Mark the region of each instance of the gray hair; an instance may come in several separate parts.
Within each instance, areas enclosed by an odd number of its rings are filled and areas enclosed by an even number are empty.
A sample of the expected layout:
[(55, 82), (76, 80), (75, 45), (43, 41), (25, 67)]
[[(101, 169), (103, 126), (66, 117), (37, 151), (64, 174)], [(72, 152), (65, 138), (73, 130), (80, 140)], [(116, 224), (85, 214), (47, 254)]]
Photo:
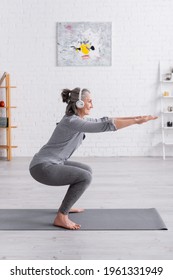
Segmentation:
[[(72, 90), (68, 89), (63, 89), (62, 94), (61, 92), (62, 100), (62, 101), (68, 104), (66, 108), (66, 115), (70, 116), (74, 114), (77, 115), (78, 115), (77, 106), (76, 108), (76, 103), (79, 99), (80, 88), (76, 88)], [(81, 98), (83, 101), (89, 92), (90, 94), (90, 91), (88, 89), (84, 88), (81, 92)]]

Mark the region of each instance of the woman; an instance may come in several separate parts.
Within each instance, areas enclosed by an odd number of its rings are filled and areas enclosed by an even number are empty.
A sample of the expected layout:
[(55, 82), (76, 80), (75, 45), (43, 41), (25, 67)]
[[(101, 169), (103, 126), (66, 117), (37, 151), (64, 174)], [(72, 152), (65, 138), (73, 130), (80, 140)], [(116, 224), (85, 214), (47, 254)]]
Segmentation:
[(92, 170), (88, 165), (68, 160), (72, 154), (79, 146), (85, 137), (85, 133), (95, 133), (109, 131), (114, 131), (135, 124), (141, 124), (150, 120), (156, 119), (158, 117), (150, 116), (141, 116), (122, 118), (112, 118), (104, 117), (99, 119), (85, 118), (85, 116), (90, 114), (90, 111), (93, 107), (91, 93), (86, 89), (80, 90), (80, 88), (76, 88), (72, 90), (64, 89), (61, 94), (63, 102), (67, 102), (66, 112), (63, 118), (57, 125), (50, 139), (33, 158), (30, 164), (30, 172), (33, 178), (39, 182), (46, 185), (56, 186), (69, 185), (69, 187), (56, 216), (53, 225), (69, 229), (79, 229), (80, 225), (70, 220), (68, 216), (68, 212), (80, 212), (85, 209), (77, 209), (71, 208), (84, 192), (91, 182), (92, 178)]

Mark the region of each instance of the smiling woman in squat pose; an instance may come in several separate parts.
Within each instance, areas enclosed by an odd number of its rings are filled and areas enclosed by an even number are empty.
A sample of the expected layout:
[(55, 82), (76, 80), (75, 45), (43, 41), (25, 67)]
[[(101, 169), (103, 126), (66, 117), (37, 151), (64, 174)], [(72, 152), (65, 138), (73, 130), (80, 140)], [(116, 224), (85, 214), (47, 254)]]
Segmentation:
[(114, 131), (136, 124), (141, 124), (158, 118), (154, 116), (140, 116), (120, 118), (118, 117), (105, 117), (96, 119), (92, 118), (84, 118), (85, 116), (90, 114), (90, 110), (93, 108), (91, 92), (86, 89), (80, 90), (80, 88), (76, 88), (72, 90), (64, 89), (61, 94), (62, 101), (67, 103), (65, 115), (57, 125), (50, 139), (34, 156), (30, 164), (30, 174), (35, 180), (43, 184), (53, 186), (58, 186), (69, 185), (67, 192), (60, 206), (54, 221), (55, 226), (63, 227), (69, 229), (79, 229), (81, 226), (70, 220), (68, 216), (69, 212), (80, 212), (85, 210), (82, 209), (71, 208), (84, 192), (91, 182), (92, 178), (92, 170), (88, 165), (68, 160), (73, 153), (81, 144), (85, 137), (85, 133), (96, 133), (110, 131)]

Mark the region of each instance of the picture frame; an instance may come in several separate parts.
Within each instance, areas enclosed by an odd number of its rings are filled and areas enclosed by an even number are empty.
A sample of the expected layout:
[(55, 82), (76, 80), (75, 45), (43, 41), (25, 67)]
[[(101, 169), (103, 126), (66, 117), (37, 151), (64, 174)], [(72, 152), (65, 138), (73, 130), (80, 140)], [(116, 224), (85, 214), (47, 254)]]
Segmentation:
[(57, 52), (56, 59), (56, 65), (59, 66), (111, 66), (112, 54), (111, 38), (112, 36), (112, 22), (58, 22), (56, 26), (56, 48)]

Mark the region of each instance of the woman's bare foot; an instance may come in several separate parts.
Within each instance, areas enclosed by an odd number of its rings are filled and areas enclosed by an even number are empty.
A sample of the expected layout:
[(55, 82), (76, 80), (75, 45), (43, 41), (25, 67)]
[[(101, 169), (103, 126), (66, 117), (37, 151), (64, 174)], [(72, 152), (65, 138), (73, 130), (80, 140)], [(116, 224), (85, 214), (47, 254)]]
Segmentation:
[(68, 216), (69, 215), (65, 215), (59, 212), (58, 213), (54, 221), (54, 226), (62, 227), (68, 229), (73, 230), (80, 229), (81, 226), (78, 224), (77, 224), (69, 219)]
[(71, 208), (69, 211), (69, 213), (79, 213), (84, 211), (86, 209), (80, 208)]

